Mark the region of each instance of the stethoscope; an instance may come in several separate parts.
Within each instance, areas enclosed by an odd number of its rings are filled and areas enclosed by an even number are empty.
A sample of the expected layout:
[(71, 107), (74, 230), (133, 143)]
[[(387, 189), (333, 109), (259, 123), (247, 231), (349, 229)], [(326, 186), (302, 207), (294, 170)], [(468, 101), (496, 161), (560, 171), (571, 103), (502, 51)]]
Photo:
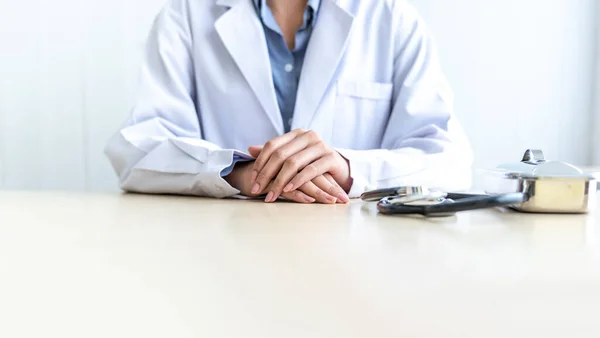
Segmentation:
[(428, 217), (435, 217), (452, 216), (458, 212), (499, 207), (508, 207), (524, 203), (528, 200), (528, 195), (524, 193), (508, 193), (495, 195), (473, 194), (449, 193), (434, 191), (422, 186), (406, 186), (396, 188), (375, 190), (362, 194), (361, 199), (368, 202), (377, 202), (377, 208), (379, 212), (383, 214), (411, 215), (422, 215)]

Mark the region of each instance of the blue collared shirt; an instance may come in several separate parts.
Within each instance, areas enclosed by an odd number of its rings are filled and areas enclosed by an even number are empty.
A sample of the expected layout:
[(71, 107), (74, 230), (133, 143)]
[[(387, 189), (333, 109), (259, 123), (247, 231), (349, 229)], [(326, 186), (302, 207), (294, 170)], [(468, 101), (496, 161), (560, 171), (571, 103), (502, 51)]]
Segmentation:
[(267, 0), (253, 0), (260, 18), (262, 22), (266, 39), (271, 66), (274, 85), (279, 108), (283, 121), (285, 131), (289, 132), (291, 128), (300, 77), (305, 55), (310, 37), (313, 29), (316, 23), (321, 0), (308, 0), (308, 5), (305, 11), (303, 24), (296, 33), (295, 38), (295, 46), (293, 51), (288, 48), (280, 28), (274, 17), (273, 13), (267, 4)]
[[(266, 39), (272, 72), (272, 76), (279, 108), (283, 121), (285, 132), (289, 132), (291, 129), (299, 82), (300, 77), (305, 55), (310, 37), (316, 22), (321, 0), (308, 0), (308, 4), (304, 14), (304, 20), (302, 25), (296, 33), (295, 40), (295, 46), (293, 52), (288, 48), (280, 28), (274, 17), (273, 13), (267, 4), (267, 0), (253, 0), (257, 13), (262, 23)], [(236, 163), (247, 161), (238, 157), (234, 157), (232, 165), (221, 172), (221, 176), (224, 177), (230, 174)]]

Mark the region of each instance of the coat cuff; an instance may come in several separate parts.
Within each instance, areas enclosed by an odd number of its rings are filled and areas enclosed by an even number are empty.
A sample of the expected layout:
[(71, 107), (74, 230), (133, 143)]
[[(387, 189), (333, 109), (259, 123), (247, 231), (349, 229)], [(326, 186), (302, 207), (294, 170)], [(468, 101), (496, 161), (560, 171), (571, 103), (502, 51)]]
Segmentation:
[(227, 167), (223, 169), (220, 173), (221, 177), (225, 177), (231, 174), (237, 163), (249, 162), (250, 160), (234, 154), (233, 157), (232, 164)]
[(226, 198), (241, 194), (240, 191), (230, 185), (225, 178), (228, 175), (232, 172), (236, 164), (242, 162), (246, 162), (247, 160), (238, 155), (234, 151), (226, 150), (220, 150), (218, 151), (214, 151), (210, 153), (210, 162), (217, 164), (215, 168), (216, 170), (213, 187), (216, 191), (215, 197), (220, 198)]

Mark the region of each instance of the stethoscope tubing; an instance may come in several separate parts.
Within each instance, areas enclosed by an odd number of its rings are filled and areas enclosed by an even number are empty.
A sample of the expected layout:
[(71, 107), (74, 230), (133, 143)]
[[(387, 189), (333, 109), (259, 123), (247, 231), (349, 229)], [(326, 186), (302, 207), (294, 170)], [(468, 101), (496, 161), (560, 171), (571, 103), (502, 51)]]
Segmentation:
[(528, 194), (524, 193), (510, 193), (495, 195), (483, 195), (467, 194), (449, 193), (443, 201), (439, 203), (430, 205), (411, 205), (396, 203), (391, 203), (386, 199), (382, 199), (377, 205), (378, 211), (383, 214), (397, 214), (401, 215), (418, 214), (428, 217), (429, 216), (453, 214), (457, 212), (491, 208), (498, 207), (508, 207), (526, 202), (529, 198)]

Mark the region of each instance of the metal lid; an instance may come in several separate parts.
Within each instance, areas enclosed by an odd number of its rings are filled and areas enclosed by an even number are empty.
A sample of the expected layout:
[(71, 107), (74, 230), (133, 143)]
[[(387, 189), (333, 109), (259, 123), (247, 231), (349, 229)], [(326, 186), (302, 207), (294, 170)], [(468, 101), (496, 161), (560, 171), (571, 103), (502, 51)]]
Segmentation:
[(546, 160), (542, 151), (533, 149), (528, 149), (520, 162), (503, 164), (496, 168), (499, 170), (505, 175), (510, 178), (590, 178), (595, 179), (595, 176), (588, 173), (584, 173), (583, 170), (571, 164), (560, 161), (550, 161)]

